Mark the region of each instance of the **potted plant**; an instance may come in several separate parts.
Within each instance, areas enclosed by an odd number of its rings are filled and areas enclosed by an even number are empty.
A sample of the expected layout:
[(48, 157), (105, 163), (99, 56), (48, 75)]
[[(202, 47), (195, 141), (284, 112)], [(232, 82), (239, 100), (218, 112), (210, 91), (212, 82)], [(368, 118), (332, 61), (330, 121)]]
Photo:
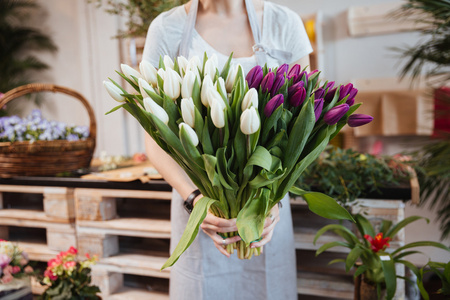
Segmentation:
[(82, 261), (77, 260), (77, 249), (71, 246), (68, 251), (62, 252), (55, 258), (48, 261), (48, 266), (44, 273), (43, 278), (40, 283), (48, 287), (47, 288), (40, 298), (44, 300), (55, 299), (56, 295), (60, 299), (86, 299), (95, 300), (100, 298), (97, 294), (101, 290), (96, 286), (91, 284), (91, 267), (97, 260), (96, 256), (91, 257), (86, 253), (86, 259)]
[(356, 298), (367, 300), (381, 298), (382, 292), (385, 288), (386, 294), (386, 299), (391, 299), (395, 296), (397, 275), (395, 267), (395, 264), (402, 264), (411, 269), (417, 268), (404, 257), (421, 252), (409, 249), (424, 246), (430, 246), (440, 248), (450, 252), (450, 248), (440, 243), (431, 241), (420, 241), (407, 244), (396, 249), (389, 249), (389, 242), (393, 240), (397, 233), (408, 224), (421, 219), (429, 220), (419, 216), (412, 216), (405, 219), (394, 225), (391, 221), (386, 220), (382, 220), (379, 230), (375, 230), (369, 220), (362, 215), (359, 214), (354, 216), (356, 226), (358, 234), (354, 233), (346, 227), (340, 224), (334, 224), (328, 225), (320, 229), (315, 236), (314, 244), (322, 234), (328, 231), (332, 231), (343, 238), (346, 241), (335, 241), (327, 243), (322, 246), (317, 250), (316, 255), (336, 246), (342, 246), (351, 249), (346, 259), (340, 259), (334, 260), (330, 263), (341, 262), (345, 262), (345, 267), (347, 272), (355, 268), (354, 278), (362, 275), (360, 291), (355, 291)]
[(450, 296), (450, 262), (444, 263), (429, 261), (425, 266), (419, 269), (414, 267), (412, 270), (417, 277), (417, 282), (419, 290), (424, 300), (429, 300), (430, 298), (429, 294), (425, 288), (423, 283), (424, 275), (427, 273), (433, 273), (441, 279), (442, 287), (436, 291), (436, 294), (441, 295)]
[(23, 297), (27, 297), (31, 296), (31, 288), (30, 277), (36, 274), (31, 266), (27, 254), (16, 245), (9, 241), (4, 240), (0, 240), (0, 298), (6, 297), (8, 295), (12, 297), (19, 294)]

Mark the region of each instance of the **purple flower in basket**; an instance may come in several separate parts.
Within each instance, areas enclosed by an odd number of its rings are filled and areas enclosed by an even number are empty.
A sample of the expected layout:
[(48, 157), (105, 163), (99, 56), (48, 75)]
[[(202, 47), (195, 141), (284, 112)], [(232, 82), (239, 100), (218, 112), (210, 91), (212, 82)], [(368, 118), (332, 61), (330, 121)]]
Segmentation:
[(78, 135), (76, 134), (71, 134), (67, 136), (67, 140), (70, 141), (78, 141), (79, 139)]
[(246, 81), (248, 82), (249, 90), (250, 88), (254, 88), (258, 89), (263, 77), (263, 71), (261, 66), (257, 65), (250, 70), (246, 77)]
[(266, 105), (264, 109), (264, 113), (266, 117), (270, 117), (277, 108), (284, 103), (284, 98), (282, 94), (277, 94), (279, 95), (274, 96)]
[(350, 107), (349, 106), (349, 105), (344, 103), (344, 104), (339, 105), (330, 109), (324, 116), (324, 121), (329, 125), (333, 125), (337, 123), (348, 111)]

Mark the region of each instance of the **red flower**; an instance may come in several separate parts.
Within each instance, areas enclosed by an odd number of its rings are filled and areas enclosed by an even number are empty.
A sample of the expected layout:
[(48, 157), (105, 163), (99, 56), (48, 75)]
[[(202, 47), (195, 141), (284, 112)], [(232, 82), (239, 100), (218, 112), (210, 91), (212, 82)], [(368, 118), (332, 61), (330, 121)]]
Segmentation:
[(371, 243), (371, 248), (375, 253), (381, 250), (384, 250), (385, 248), (390, 246), (388, 242), (392, 239), (390, 237), (384, 238), (383, 237), (383, 233), (379, 233), (374, 237), (376, 238), (373, 238), (369, 235), (364, 235), (364, 238), (369, 241), (370, 245)]
[(44, 276), (49, 278), (49, 279), (53, 281), (57, 279), (58, 278), (51, 270), (47, 269), (44, 273)]

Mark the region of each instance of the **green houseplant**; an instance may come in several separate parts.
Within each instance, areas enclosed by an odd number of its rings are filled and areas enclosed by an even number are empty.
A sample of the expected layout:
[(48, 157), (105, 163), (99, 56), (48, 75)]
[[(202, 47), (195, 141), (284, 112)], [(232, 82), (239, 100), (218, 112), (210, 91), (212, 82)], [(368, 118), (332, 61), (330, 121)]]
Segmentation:
[[(418, 251), (409, 249), (417, 247), (428, 246), (440, 248), (450, 252), (450, 248), (440, 243), (431, 241), (421, 241), (410, 243), (391, 251), (388, 251), (389, 243), (398, 233), (403, 228), (407, 225), (417, 220), (424, 219), (429, 222), (426, 218), (415, 216), (408, 217), (394, 225), (391, 221), (383, 220), (378, 233), (368, 219), (359, 214), (354, 216), (356, 226), (358, 234), (354, 233), (345, 226), (338, 224), (333, 224), (325, 226), (318, 231), (315, 237), (314, 242), (327, 231), (332, 231), (344, 239), (344, 241), (335, 241), (327, 243), (322, 246), (317, 250), (316, 256), (327, 250), (334, 247), (340, 246), (349, 248), (350, 251), (345, 260), (341, 259), (334, 260), (329, 263), (341, 262), (345, 262), (345, 267), (347, 272), (354, 268), (356, 269), (354, 275), (356, 277), (362, 274), (365, 283), (376, 287), (378, 297), (380, 297), (382, 289), (386, 288), (386, 299), (391, 299), (395, 296), (397, 275), (395, 267), (396, 263), (402, 264), (413, 270), (418, 268), (404, 258), (408, 255), (422, 253)], [(368, 296), (361, 298), (366, 300)]]
[(15, 0), (2, 0), (0, 3), (0, 92), (4, 93), (16, 87), (33, 82), (32, 71), (41, 71), (50, 67), (35, 55), (36, 51), (47, 51), (53, 52), (57, 50), (57, 47), (49, 36), (38, 29), (24, 25), (30, 13), (34, 13), (40, 9), (35, 1)]

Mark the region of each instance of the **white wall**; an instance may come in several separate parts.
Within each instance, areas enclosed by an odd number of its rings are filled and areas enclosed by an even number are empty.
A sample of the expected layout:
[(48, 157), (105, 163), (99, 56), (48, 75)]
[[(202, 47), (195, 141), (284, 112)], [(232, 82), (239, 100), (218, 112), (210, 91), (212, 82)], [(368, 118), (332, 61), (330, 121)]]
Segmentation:
[[(84, 0), (40, 0), (39, 3), (49, 12), (45, 22), (40, 21), (38, 26), (45, 26), (60, 48), (57, 54), (42, 57), (53, 66), (46, 74), (53, 82), (79, 91), (88, 99), (96, 112), (98, 133), (97, 154), (101, 150), (105, 150), (110, 154), (132, 154), (138, 151), (143, 151), (142, 131), (130, 117), (119, 111), (107, 116), (103, 114), (116, 104), (103, 89), (102, 81), (109, 77), (118, 80), (113, 70), (119, 70), (120, 64), (119, 40), (111, 39), (123, 21), (114, 16), (109, 15), (89, 4)], [(357, 78), (396, 77), (399, 72), (399, 58), (388, 48), (415, 44), (419, 34), (410, 32), (367, 37), (353, 38), (347, 34), (346, 13), (349, 6), (369, 5), (396, 1), (378, 0), (317, 0), (313, 1), (283, 0), (273, 0), (273, 2), (285, 5), (302, 15), (311, 14), (320, 9), (324, 16), (324, 36), (325, 50), (323, 74), (329, 79), (335, 80), (339, 83), (345, 83)], [(422, 224), (407, 226), (407, 242), (426, 239), (439, 240), (438, 226), (434, 222), (426, 226)], [(82, 108), (65, 102), (52, 109), (53, 115), (78, 123), (87, 120)], [(401, 144), (396, 139), (387, 139), (386, 153), (390, 154), (413, 147), (418, 143)], [(433, 221), (436, 216), (428, 210), (407, 206), (407, 215), (417, 214), (427, 216)], [(442, 251), (426, 250), (433, 260), (449, 260), (448, 254)], [(425, 259), (415, 258), (416, 263), (424, 263)], [(448, 239), (445, 244), (450, 244)]]

